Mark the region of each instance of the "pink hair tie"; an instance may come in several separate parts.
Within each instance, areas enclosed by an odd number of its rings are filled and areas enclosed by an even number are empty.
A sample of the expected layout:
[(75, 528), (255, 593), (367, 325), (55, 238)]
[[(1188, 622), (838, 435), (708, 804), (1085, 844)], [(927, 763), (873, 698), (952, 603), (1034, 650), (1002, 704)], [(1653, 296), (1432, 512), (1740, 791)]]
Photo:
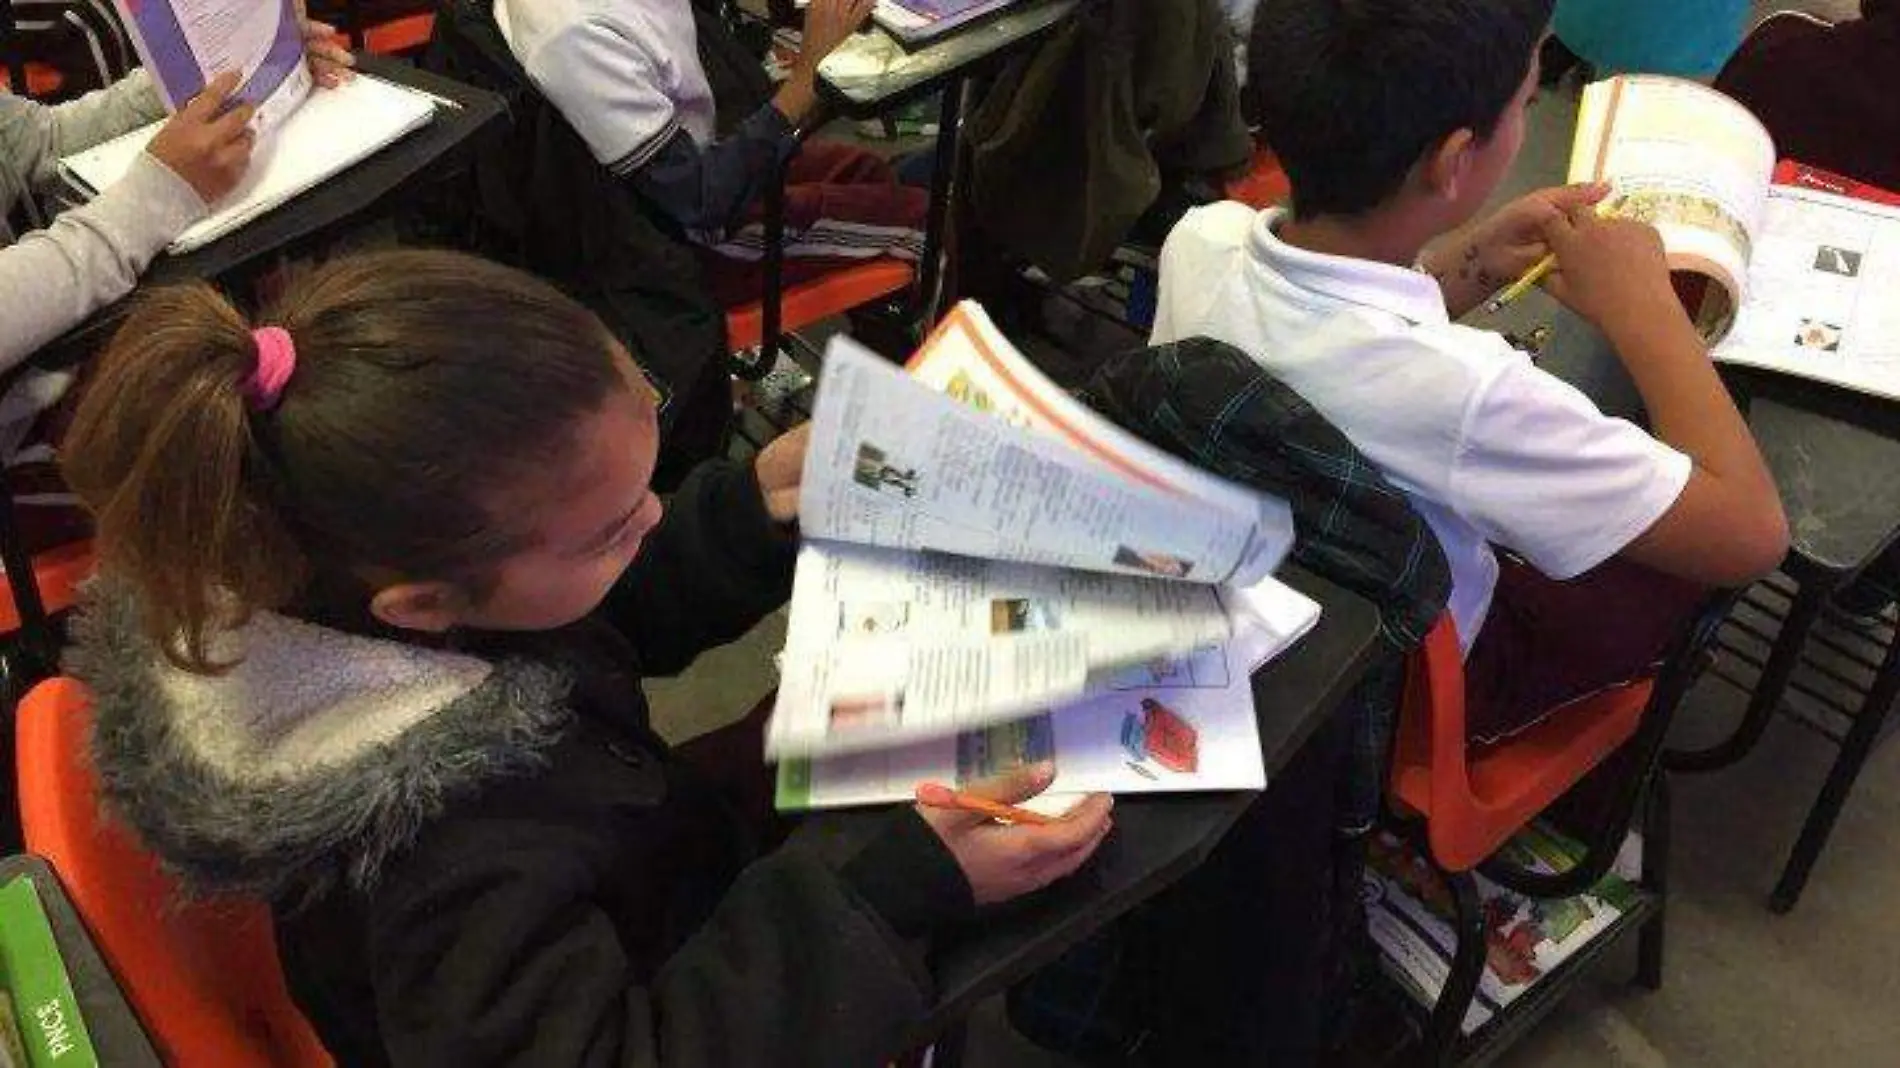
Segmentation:
[(276, 407), (296, 365), (296, 352), (290, 333), (280, 326), (267, 326), (254, 329), (252, 335), (256, 349), (256, 364), (252, 375), (245, 385), (246, 394), (252, 407), (261, 411), (268, 411)]

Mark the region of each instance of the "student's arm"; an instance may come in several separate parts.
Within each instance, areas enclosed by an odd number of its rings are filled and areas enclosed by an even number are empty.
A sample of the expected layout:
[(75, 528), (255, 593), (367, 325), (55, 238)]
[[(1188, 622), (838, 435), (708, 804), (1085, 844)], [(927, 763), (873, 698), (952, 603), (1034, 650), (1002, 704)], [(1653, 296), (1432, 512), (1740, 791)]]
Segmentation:
[(717, 231), (741, 225), (747, 206), (758, 200), (784, 160), (799, 149), (794, 131), (808, 120), (817, 106), (817, 65), (869, 15), (874, 0), (814, 0), (807, 12), (799, 59), (771, 101), (744, 120), (733, 132), (701, 149), (685, 132), (676, 130), (646, 163), (628, 174), (637, 190), (687, 230)]
[(1657, 437), (1688, 456), (1694, 465), (1676, 504), (1630, 544), (1623, 555), (1653, 568), (1710, 585), (1740, 586), (1773, 570), (1785, 556), (1790, 538), (1779, 494), (1745, 421), (1725, 389), (1702, 342), (1672, 289), (1660, 235), (1646, 224), (1601, 219), (1586, 210), (1545, 220), (1545, 234), (1561, 265), (1548, 284), (1554, 295), (1603, 331), (1634, 379)]
[(814, 0), (808, 12), (800, 59), (771, 102), (746, 118), (728, 136), (701, 147), (681, 126), (675, 104), (662, 89), (678, 64), (697, 64), (697, 56), (657, 55), (643, 38), (637, 21), (604, 16), (580, 22), (554, 35), (521, 60), (531, 77), (588, 145), (594, 157), (687, 230), (715, 231), (737, 226), (782, 162), (798, 150), (794, 131), (815, 109), (817, 66), (869, 13), (873, 0)]
[(1607, 184), (1591, 183), (1544, 189), (1520, 197), (1479, 222), (1437, 239), (1419, 256), (1419, 267), (1438, 280), (1450, 315), (1455, 319), (1463, 317), (1537, 265), (1550, 252), (1542, 229), (1549, 219), (1596, 205), (1612, 192)]
[[(84, 206), (63, 213), (46, 228), (30, 232), (0, 253), (0, 369), (9, 368), (98, 309), (128, 294), (152, 258), (207, 211), (206, 204), (232, 189), (248, 165), (252, 141), (247, 125), (252, 109), (246, 104), (219, 113), (236, 79), (224, 74), (166, 124), (120, 180)], [(0, 95), (0, 103), (10, 107), (16, 102)]]
[(775, 104), (767, 104), (743, 121), (740, 126), (725, 137), (701, 149), (684, 130), (676, 130), (648, 161), (626, 175), (636, 192), (688, 231), (722, 231), (739, 226), (748, 205), (760, 198), (779, 164), (799, 149), (793, 126)]
[[(463, 821), (421, 841), (411, 854), (385, 873), (371, 900), (368, 949), (379, 1027), (391, 1063), (416, 1068), (484, 1066), (814, 1066), (883, 1064), (928, 1008), (931, 987), (910, 943), (933, 927), (970, 913), (972, 893), (951, 856), (916, 814), (906, 810), (852, 863), (837, 872), (805, 852), (784, 849), (750, 866), (719, 902), (710, 919), (657, 968), (624, 942), (603, 884), (620, 865), (602, 854), (603, 832), (579, 820)], [(630, 918), (662, 930), (664, 916)]]
[(10, 368), (99, 309), (127, 295), (153, 257), (206, 212), (203, 202), (187, 183), (150, 155), (141, 154), (120, 181), (87, 205), (64, 212), (47, 227), (27, 233), (15, 244), (0, 251), (0, 369)]
[(45, 187), (58, 179), (57, 160), (163, 118), (165, 110), (148, 75), (141, 69), (112, 85), (65, 104), (46, 106), (13, 95), (0, 95), (0, 156), (35, 187)]

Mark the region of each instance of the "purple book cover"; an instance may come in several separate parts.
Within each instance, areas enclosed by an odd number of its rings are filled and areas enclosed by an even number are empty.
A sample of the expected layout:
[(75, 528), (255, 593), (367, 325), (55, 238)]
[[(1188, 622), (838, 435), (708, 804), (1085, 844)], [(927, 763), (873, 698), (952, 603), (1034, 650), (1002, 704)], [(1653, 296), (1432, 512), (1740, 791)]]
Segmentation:
[(975, 9), (996, 6), (999, 0), (896, 0), (899, 6), (915, 14), (935, 21), (953, 18), (967, 13)]
[(239, 70), (241, 81), (235, 99), (259, 107), (259, 128), (269, 128), (300, 103), (310, 88), (301, 35), (291, 0), (118, 0), (141, 56), (173, 111), (199, 92), (211, 78), (226, 70)]

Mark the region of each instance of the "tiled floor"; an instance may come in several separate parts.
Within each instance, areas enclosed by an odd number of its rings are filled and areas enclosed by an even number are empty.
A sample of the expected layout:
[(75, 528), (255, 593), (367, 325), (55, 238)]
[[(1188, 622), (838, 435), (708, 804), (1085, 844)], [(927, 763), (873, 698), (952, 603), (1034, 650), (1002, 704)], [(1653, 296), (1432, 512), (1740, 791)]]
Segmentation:
[[(1870, 763), (1799, 908), (1788, 917), (1770, 915), (1764, 900), (1835, 751), (1798, 727), (1777, 724), (1751, 760), (1719, 775), (1679, 779), (1676, 795), (1676, 861), (1666, 988), (1652, 995), (1626, 986), (1627, 966), (1606, 971), (1500, 1062), (1506, 1068), (1716, 1068), (1879, 1068), (1900, 1063), (1900, 916), (1891, 903), (1900, 900), (1900, 747), (1885, 747)], [(708, 658), (682, 681), (654, 686), (662, 728), (680, 736), (698, 732), (739, 714), (767, 689), (770, 657), (782, 639), (779, 622)], [(1568, 148), (1572, 107), (1562, 97), (1544, 99), (1515, 183), (1521, 188), (1559, 180)], [(981, 1019), (970, 1062), (980, 1068), (1059, 1068), (1063, 1064), (1013, 1038), (992, 1012)], [(1687, 732), (1717, 729), (1738, 707), (1734, 695), (1716, 683), (1695, 693), (1683, 716)], [(1762, 9), (1799, 6), (1842, 17), (1858, 6), (1851, 0), (1762, 5)], [(1528, 302), (1520, 314), (1533, 318), (1549, 310)]]

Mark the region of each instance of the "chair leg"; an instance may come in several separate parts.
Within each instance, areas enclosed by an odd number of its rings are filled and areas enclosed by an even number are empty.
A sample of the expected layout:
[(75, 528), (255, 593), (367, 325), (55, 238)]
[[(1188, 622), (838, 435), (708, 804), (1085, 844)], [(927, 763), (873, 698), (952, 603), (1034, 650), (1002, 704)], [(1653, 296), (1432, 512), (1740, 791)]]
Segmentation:
[(927, 1061), (929, 1068), (961, 1068), (965, 1061), (968, 1032), (968, 1022), (959, 1022), (942, 1035), (931, 1047)]
[(1886, 654), (1877, 677), (1860, 708), (1823, 787), (1806, 820), (1798, 840), (1770, 898), (1770, 909), (1778, 914), (1787, 914), (1798, 902), (1816, 861), (1825, 847), (1841, 811), (1900, 692), (1900, 635), (1896, 635)]
[(1453, 907), (1452, 927), (1456, 941), (1454, 956), (1442, 990), (1433, 1008), (1426, 1036), (1426, 1052), (1430, 1063), (1441, 1067), (1454, 1064), (1466, 1013), (1476, 995), (1486, 962), (1486, 948), (1482, 905), (1472, 872), (1439, 873), (1447, 888)]
[(1698, 750), (1665, 752), (1664, 767), (1672, 771), (1705, 772), (1726, 768), (1748, 755), (1759, 741), (1777, 710), (1799, 663), (1808, 635), (1833, 589), (1820, 583), (1809, 582), (1802, 585), (1793, 601), (1758, 681), (1742, 722), (1730, 736), (1717, 744)]
[(1670, 785), (1667, 774), (1659, 769), (1653, 776), (1645, 806), (1643, 829), (1642, 883), (1645, 889), (1655, 896), (1658, 906), (1639, 932), (1637, 982), (1650, 991), (1660, 990), (1663, 984), (1666, 924), (1668, 908), (1668, 872), (1672, 837)]

